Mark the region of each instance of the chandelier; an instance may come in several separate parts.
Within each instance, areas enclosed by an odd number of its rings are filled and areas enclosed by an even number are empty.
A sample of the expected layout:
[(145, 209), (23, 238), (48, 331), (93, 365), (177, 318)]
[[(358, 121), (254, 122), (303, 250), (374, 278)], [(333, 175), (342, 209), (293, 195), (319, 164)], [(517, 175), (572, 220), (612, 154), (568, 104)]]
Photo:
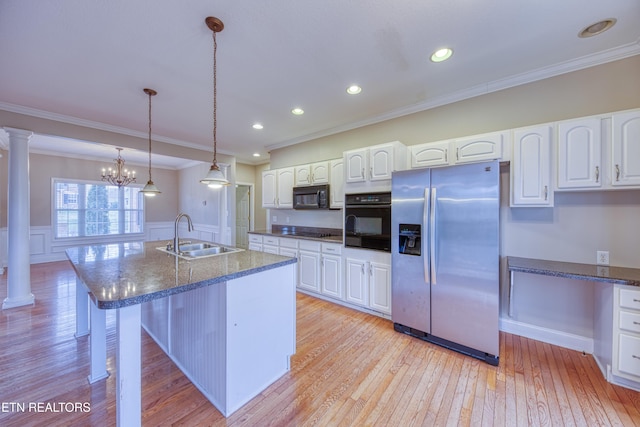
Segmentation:
[(102, 168), (102, 180), (108, 182), (112, 185), (119, 187), (125, 186), (135, 181), (135, 171), (128, 171), (125, 167), (125, 160), (121, 157), (120, 153), (122, 150), (122, 148), (116, 148), (118, 151), (118, 155), (115, 161), (115, 167), (113, 168), (109, 167), (108, 169)]
[(222, 31), (224, 27), (224, 25), (221, 20), (215, 17), (207, 17), (205, 20), (206, 24), (213, 33), (213, 160), (209, 171), (205, 177), (200, 182), (207, 185), (212, 188), (217, 188), (230, 184), (217, 164), (217, 140), (216, 136), (217, 124), (217, 91), (216, 82), (217, 78), (216, 55), (217, 50), (216, 33)]
[(152, 180), (151, 173), (151, 97), (157, 95), (157, 92), (152, 89), (146, 88), (142, 90), (148, 95), (149, 100), (148, 105), (149, 116), (148, 137), (148, 147), (149, 165), (148, 169), (149, 179), (147, 183), (144, 187), (140, 192), (148, 197), (152, 197), (156, 195), (161, 193)]

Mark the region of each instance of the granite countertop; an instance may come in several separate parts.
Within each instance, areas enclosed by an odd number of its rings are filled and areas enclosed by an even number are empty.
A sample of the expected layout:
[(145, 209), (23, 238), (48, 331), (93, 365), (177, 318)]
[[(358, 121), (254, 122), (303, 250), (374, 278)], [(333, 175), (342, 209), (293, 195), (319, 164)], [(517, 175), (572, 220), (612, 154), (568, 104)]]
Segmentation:
[(319, 241), (333, 243), (343, 243), (343, 233), (341, 229), (323, 228), (314, 227), (292, 226), (273, 225), (271, 231), (265, 230), (255, 230), (248, 233), (252, 234), (256, 234), (268, 236), (281, 237)]
[(568, 278), (603, 282), (626, 285), (636, 286), (640, 286), (640, 269), (590, 264), (584, 264), (515, 257), (507, 257), (508, 270), (512, 271)]
[(101, 309), (111, 309), (129, 306), (210, 285), (257, 273), (297, 262), (296, 258), (287, 257), (249, 250), (189, 260), (155, 249), (163, 246), (160, 241), (153, 242), (134, 242), (84, 246), (67, 249), (66, 254), (77, 274), (89, 290), (91, 299)]

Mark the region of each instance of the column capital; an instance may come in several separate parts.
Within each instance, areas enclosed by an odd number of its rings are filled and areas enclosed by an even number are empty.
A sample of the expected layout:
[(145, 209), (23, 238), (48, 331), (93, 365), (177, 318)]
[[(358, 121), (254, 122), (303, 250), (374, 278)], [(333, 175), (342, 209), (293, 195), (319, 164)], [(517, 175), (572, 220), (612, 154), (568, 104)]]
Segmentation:
[(22, 139), (28, 141), (31, 137), (33, 134), (33, 132), (28, 130), (20, 129), (5, 126), (1, 128), (8, 134), (10, 140), (13, 138)]

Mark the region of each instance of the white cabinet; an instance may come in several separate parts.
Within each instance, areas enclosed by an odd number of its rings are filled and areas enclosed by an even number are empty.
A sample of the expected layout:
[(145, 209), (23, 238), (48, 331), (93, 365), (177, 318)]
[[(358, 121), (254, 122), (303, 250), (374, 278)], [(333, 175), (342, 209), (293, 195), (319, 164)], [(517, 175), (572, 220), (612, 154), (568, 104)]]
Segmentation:
[(345, 262), (346, 272), (345, 270), (346, 292), (346, 301), (355, 304), (363, 306), (368, 305), (368, 276), (366, 272), (367, 268), (367, 261), (360, 259), (347, 258)]
[(248, 248), (249, 250), (262, 251), (262, 237), (263, 236), (250, 233), (248, 235), (249, 243)]
[(329, 164), (330, 172), (330, 208), (335, 209), (344, 208), (344, 160), (342, 159), (331, 160)]
[(276, 208), (289, 209), (293, 208), (293, 196), (294, 174), (294, 167), (286, 168), (265, 171), (262, 174), (262, 208)]
[(547, 124), (513, 130), (513, 154), (511, 164), (511, 207), (530, 206), (537, 206), (548, 207), (553, 206), (553, 193), (551, 187), (551, 126)]
[(602, 137), (602, 120), (598, 117), (585, 118), (560, 122), (557, 126), (558, 131), (557, 148), (557, 189), (576, 189), (587, 188), (596, 189), (602, 187)]
[(612, 115), (612, 144), (610, 169), (611, 175), (611, 185), (615, 187), (637, 186), (640, 187), (640, 110), (634, 110), (625, 112), (617, 113)]
[(406, 163), (406, 147), (397, 141), (374, 146), (362, 149), (347, 151), (344, 154), (345, 178), (345, 183), (361, 183), (369, 181), (377, 181), (390, 180), (393, 171), (405, 169)]
[(409, 147), (411, 162), (411, 168), (419, 168), (443, 166), (475, 162), (498, 159), (499, 160), (508, 160), (509, 134), (508, 131), (490, 133), (451, 140), (420, 144)]
[(466, 163), (484, 161), (498, 159), (502, 159), (503, 155), (503, 146), (507, 144), (508, 132), (494, 132), (492, 133), (472, 136), (464, 138), (456, 138), (453, 142), (453, 153), (455, 153), (455, 164), (459, 164)]
[(389, 264), (385, 264), (374, 262), (369, 262), (369, 305), (371, 309), (387, 314), (391, 314), (391, 268)]
[(338, 299), (343, 299), (342, 278), (343, 274), (342, 267), (341, 248), (343, 247), (339, 244), (322, 243), (321, 266), (321, 290), (322, 294)]
[(277, 170), (268, 170), (262, 172), (262, 208), (277, 208)]
[(621, 285), (616, 285), (614, 290), (613, 351), (612, 363), (613, 367), (612, 371), (614, 375), (631, 380), (636, 382), (640, 381), (640, 290), (634, 287)]
[(266, 253), (276, 254), (275, 255), (279, 254), (279, 240), (277, 237), (269, 236), (263, 236), (262, 243), (262, 251)]
[(437, 142), (421, 144), (409, 147), (411, 160), (411, 168), (419, 168), (449, 165), (449, 157), (450, 141), (440, 141), (442, 142)]
[(299, 255), (298, 259), (299, 263), (299, 272), (298, 286), (302, 289), (318, 293), (320, 293), (320, 252), (321, 246), (320, 242), (301, 240), (299, 243)]
[(303, 165), (295, 167), (295, 186), (316, 185), (329, 183), (329, 162), (324, 161), (311, 164)]
[(346, 301), (358, 305), (389, 315), (391, 312), (391, 271), (390, 260), (381, 260), (376, 258), (389, 258), (388, 254), (375, 255), (371, 254), (373, 259), (355, 258), (348, 255), (345, 261), (345, 267)]

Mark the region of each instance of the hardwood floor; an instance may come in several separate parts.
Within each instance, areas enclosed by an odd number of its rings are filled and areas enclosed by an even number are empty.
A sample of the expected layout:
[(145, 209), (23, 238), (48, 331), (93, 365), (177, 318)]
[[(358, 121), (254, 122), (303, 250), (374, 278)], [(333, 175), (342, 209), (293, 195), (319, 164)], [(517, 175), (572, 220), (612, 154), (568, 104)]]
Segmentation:
[[(142, 331), (143, 382), (143, 425), (216, 426), (442, 426), (446, 425), (485, 426), (571, 425), (582, 426), (609, 425), (627, 426), (640, 425), (640, 393), (607, 383), (590, 355), (501, 332), (500, 366), (496, 367), (396, 332), (389, 321), (299, 294), (297, 312), (297, 353), (292, 359), (292, 370), (226, 420), (202, 395), (149, 337)], [(115, 425), (115, 376), (91, 385), (86, 380), (89, 368), (88, 337), (75, 338), (75, 273), (67, 262), (32, 265), (32, 291), (37, 299), (35, 305), (0, 312), (0, 426)], [(108, 369), (114, 373), (115, 313), (107, 313)], [(6, 273), (0, 279), (0, 298), (6, 298)], [(75, 402), (85, 406), (73, 411)]]

